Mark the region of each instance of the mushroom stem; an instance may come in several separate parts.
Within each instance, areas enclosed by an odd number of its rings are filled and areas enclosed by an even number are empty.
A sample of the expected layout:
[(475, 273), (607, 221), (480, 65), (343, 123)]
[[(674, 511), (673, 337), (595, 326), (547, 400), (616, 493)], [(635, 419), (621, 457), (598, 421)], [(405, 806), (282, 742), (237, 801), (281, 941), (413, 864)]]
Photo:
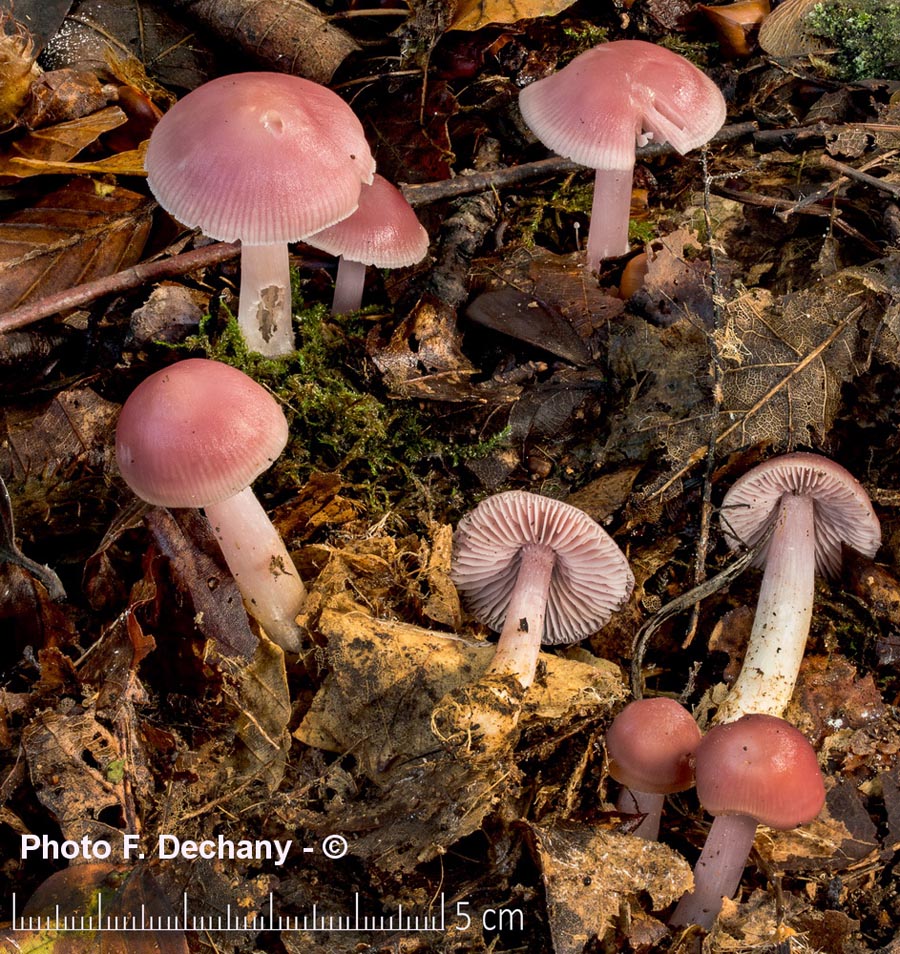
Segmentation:
[(633, 175), (633, 165), (623, 169), (596, 169), (591, 216), (587, 244), (587, 265), (590, 271), (597, 270), (602, 260), (625, 255), (629, 251), (628, 234)]
[(271, 639), (287, 651), (298, 652), (301, 644), (300, 633), (296, 618), (306, 599), (306, 590), (286, 547), (252, 490), (248, 487), (235, 495), (205, 508), (206, 515), (218, 540), (222, 553), (244, 599), (249, 613), (257, 620)]
[(616, 804), (617, 810), (624, 814), (644, 816), (638, 825), (631, 830), (631, 834), (650, 841), (658, 840), (665, 795), (661, 794), (637, 791), (623, 785), (620, 790)]
[(238, 323), (248, 348), (267, 357), (275, 357), (289, 353), (295, 349), (291, 318), (291, 292), (288, 248), (286, 242), (267, 245), (241, 245), (241, 280), (239, 300)]
[(361, 306), (365, 282), (366, 267), (364, 263), (349, 260), (343, 256), (339, 256), (333, 299), (331, 310), (332, 314), (344, 314), (358, 310)]
[(745, 714), (760, 713), (781, 717), (793, 694), (810, 627), (814, 599), (815, 551), (814, 504), (811, 495), (786, 493), (781, 498), (775, 525), (770, 542), (753, 625), (741, 670), (738, 677), (716, 715), (716, 722), (733, 722)]
[(544, 622), (556, 554), (552, 547), (541, 544), (531, 544), (522, 548), (517, 578), (510, 600), (505, 620), (499, 638), (496, 652), (488, 669), (489, 673), (507, 673), (515, 675), (525, 689), (533, 682), (544, 629)]
[(701, 854), (694, 869), (694, 889), (682, 897), (669, 920), (670, 925), (679, 927), (696, 924), (709, 931), (721, 909), (723, 897), (731, 898), (737, 890), (752, 847), (758, 825), (756, 819), (747, 815), (736, 814), (732, 815), (718, 815), (714, 819)]

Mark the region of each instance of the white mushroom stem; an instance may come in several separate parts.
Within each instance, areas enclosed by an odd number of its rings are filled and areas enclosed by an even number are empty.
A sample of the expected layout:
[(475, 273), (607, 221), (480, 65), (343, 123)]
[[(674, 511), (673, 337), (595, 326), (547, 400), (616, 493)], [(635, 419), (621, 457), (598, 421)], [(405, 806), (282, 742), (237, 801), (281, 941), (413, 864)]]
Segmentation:
[(332, 307), (332, 314), (345, 314), (357, 310), (361, 307), (365, 282), (366, 265), (360, 262), (351, 261), (341, 256), (338, 263)]
[(638, 825), (629, 832), (634, 835), (650, 841), (658, 840), (665, 795), (661, 794), (637, 791), (622, 785), (616, 804), (617, 810), (624, 814), (644, 816)]
[(247, 488), (234, 496), (204, 508), (208, 519), (219, 542), (223, 555), (247, 606), (248, 611), (260, 624), (273, 641), (289, 652), (298, 652), (301, 644), (300, 631), (295, 619), (305, 603), (306, 590), (298, 572), (281, 538), (251, 489)]
[(769, 543), (755, 617), (741, 671), (730, 692), (717, 712), (716, 722), (732, 722), (746, 714), (761, 713), (781, 717), (789, 702), (794, 690), (810, 627), (814, 599), (815, 553), (814, 503), (810, 496), (785, 493), (780, 500), (774, 529)]
[(292, 352), (295, 348), (291, 317), (291, 292), (288, 247), (284, 242), (270, 245), (241, 245), (241, 271), (238, 322), (246, 344), (249, 349), (268, 357), (275, 357)]
[(551, 547), (541, 544), (528, 544), (520, 552), (520, 566), (495, 654), (487, 673), (503, 673), (515, 675), (524, 688), (529, 687), (534, 679), (544, 628), (544, 622), (556, 554)]
[(670, 925), (679, 927), (696, 924), (707, 930), (711, 928), (722, 907), (722, 899), (732, 897), (737, 890), (753, 844), (758, 824), (756, 819), (747, 815), (735, 814), (731, 815), (718, 815), (714, 819), (701, 854), (694, 869), (694, 889), (682, 897), (669, 920)]
[(587, 266), (590, 271), (597, 270), (601, 261), (626, 254), (629, 249), (628, 237), (633, 175), (633, 165), (625, 169), (596, 170), (591, 216), (587, 244)]

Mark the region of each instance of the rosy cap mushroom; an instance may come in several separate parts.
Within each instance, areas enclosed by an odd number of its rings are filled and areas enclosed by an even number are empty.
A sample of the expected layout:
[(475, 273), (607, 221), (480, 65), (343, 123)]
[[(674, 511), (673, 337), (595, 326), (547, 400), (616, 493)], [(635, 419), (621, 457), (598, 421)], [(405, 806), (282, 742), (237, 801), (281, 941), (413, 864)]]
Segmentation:
[(702, 737), (699, 728), (692, 714), (672, 698), (658, 697), (631, 701), (615, 718), (606, 733), (606, 746), (609, 762), (609, 774), (622, 786), (616, 806), (623, 813), (644, 815), (643, 821), (631, 832), (650, 841), (658, 837), (664, 796), (691, 788), (694, 783), (693, 754)]
[(507, 491), (487, 498), (461, 520), (454, 536), (454, 554), (451, 576), (471, 613), (501, 635), (488, 673), (512, 674), (526, 689), (533, 681), (541, 644), (570, 644), (598, 630), (631, 594), (634, 579), (625, 557), (607, 533), (583, 511), (555, 499), (521, 491)]
[(819, 813), (825, 801), (824, 785), (814, 749), (800, 731), (782, 719), (766, 714), (750, 714), (730, 723), (715, 726), (707, 732), (695, 751), (696, 793), (704, 809), (715, 817), (694, 872), (694, 889), (682, 897), (669, 920), (676, 927), (695, 923), (709, 930), (720, 911), (723, 897), (731, 897), (737, 889), (753, 843), (758, 823), (784, 831), (811, 822)]
[(840, 572), (842, 543), (871, 558), (880, 546), (880, 526), (866, 491), (844, 467), (820, 455), (799, 452), (770, 459), (737, 479), (722, 502), (721, 518), (729, 547), (754, 546), (771, 528), (771, 535), (755, 559), (764, 569), (755, 616), (741, 671), (716, 716), (717, 722), (729, 722), (744, 714), (760, 712), (780, 717), (792, 696), (809, 632), (813, 606), (815, 573), (834, 578)]
[(707, 142), (721, 127), (726, 117), (726, 104), (719, 88), (688, 60), (660, 46), (638, 40), (620, 40), (596, 46), (576, 57), (560, 71), (525, 87), (519, 94), (519, 107), (527, 125), (541, 142), (562, 156), (597, 170), (587, 247), (587, 266), (594, 271), (602, 260), (628, 252), (628, 225), (636, 144), (644, 145), (651, 137), (658, 142), (668, 141), (680, 155)]
[(331, 227), (307, 237), (306, 242), (316, 248), (340, 257), (331, 312), (340, 314), (358, 310), (361, 305), (367, 265), (390, 269), (408, 266), (420, 261), (428, 250), (429, 238), (412, 208), (398, 189), (377, 173), (370, 184), (362, 187), (356, 212)]
[(221, 241), (241, 240), (241, 283), (238, 320), (248, 348), (270, 357), (293, 351), (288, 244), (336, 223), (356, 210), (361, 186), (371, 182), (375, 165), (359, 119), (338, 95), (317, 83), (287, 74), (255, 72), (224, 76), (198, 87), (173, 106), (152, 131), (145, 162), (149, 186), (160, 205), (179, 221)]
[(249, 611), (275, 643), (294, 653), (300, 649), (300, 632), (295, 620), (306, 598), (305, 587), (282, 541), (249, 485), (279, 457), (287, 442), (289, 427), (278, 403), (265, 389), (236, 368), (206, 359), (186, 359), (153, 374), (136, 387), (121, 409), (116, 434), (116, 456), (121, 475), (138, 497), (159, 507), (203, 507)]

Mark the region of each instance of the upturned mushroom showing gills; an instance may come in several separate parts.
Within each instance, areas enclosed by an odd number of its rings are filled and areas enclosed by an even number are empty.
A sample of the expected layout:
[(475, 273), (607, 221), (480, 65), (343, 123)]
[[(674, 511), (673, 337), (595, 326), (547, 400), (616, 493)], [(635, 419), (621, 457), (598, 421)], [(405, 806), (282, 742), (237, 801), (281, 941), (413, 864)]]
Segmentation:
[(362, 185), (371, 183), (375, 165), (361, 124), (349, 106), (334, 92), (312, 81), (285, 74), (260, 72), (227, 75), (198, 87), (173, 106), (153, 129), (145, 162), (149, 187), (162, 207), (180, 222), (220, 241), (241, 241), (241, 280), (238, 321), (248, 347), (268, 357), (293, 351), (288, 245), (332, 225), (356, 211)]
[(815, 574), (833, 578), (840, 574), (842, 543), (871, 558), (880, 546), (880, 524), (865, 490), (853, 476), (837, 463), (814, 453), (794, 453), (777, 457), (757, 466), (737, 480), (722, 501), (721, 520), (729, 547), (753, 546), (770, 531), (771, 535), (755, 559), (764, 570), (755, 616), (741, 671), (716, 715), (716, 721), (728, 722), (748, 713), (765, 713), (780, 717), (793, 694), (810, 627), (813, 607)]
[(447, 694), (435, 707), (432, 723), (437, 738), (454, 745), (459, 737), (483, 739), (482, 749), (488, 753), (516, 725), (524, 693), (534, 680), (541, 645), (574, 643), (599, 630), (630, 595), (635, 580), (623, 554), (609, 535), (583, 511), (557, 500), (523, 491), (508, 491), (487, 498), (461, 520), (455, 534), (451, 576), (470, 613), (500, 634), (492, 661), (477, 683)]
[(357, 211), (326, 230), (307, 237), (307, 244), (340, 257), (339, 261), (332, 306), (332, 313), (341, 314), (357, 310), (361, 307), (367, 266), (389, 269), (410, 266), (422, 260), (428, 250), (429, 238), (408, 202), (397, 188), (377, 173), (371, 184), (362, 186)]
[(116, 456), (121, 475), (138, 497), (156, 506), (203, 508), (249, 611), (273, 641), (292, 653), (300, 650), (300, 630), (295, 620), (306, 599), (305, 587), (284, 544), (249, 485), (278, 458), (287, 443), (288, 425), (279, 405), (267, 391), (242, 372), (230, 366), (204, 359), (187, 359), (159, 371), (144, 380), (127, 399), (121, 411), (116, 432)]
[(694, 785), (693, 756), (701, 738), (701, 732), (693, 716), (674, 699), (659, 697), (631, 701), (615, 718), (605, 734), (610, 776), (622, 785), (616, 807), (623, 813), (645, 816), (631, 833), (648, 840), (657, 840), (665, 795), (687, 790)]
[(686, 59), (662, 47), (640, 40), (620, 40), (599, 45), (581, 54), (556, 73), (527, 85), (519, 94), (519, 106), (525, 122), (542, 143), (559, 154), (596, 171), (592, 210), (587, 246), (587, 266), (594, 271), (602, 260), (623, 255), (628, 251), (628, 226), (636, 145), (667, 141), (681, 155), (709, 141), (724, 123), (727, 108), (722, 93), (710, 79)]
[(465, 603), (475, 617), (501, 633), (489, 672), (513, 674), (526, 689), (532, 683), (541, 644), (563, 644), (578, 641), (599, 629), (630, 595), (634, 580), (626, 559), (610, 536), (583, 511), (557, 500), (523, 491), (509, 491), (487, 498), (461, 521), (454, 536), (454, 553), (451, 576)]
[(800, 731), (782, 719), (768, 715), (745, 715), (737, 721), (712, 727), (698, 745), (695, 754), (695, 774), (698, 799), (705, 810), (715, 817), (694, 871), (694, 890), (681, 899), (669, 921), (674, 926), (698, 925), (709, 930), (720, 911), (723, 897), (731, 898), (737, 889), (759, 824), (784, 831), (811, 822), (820, 812), (825, 800), (824, 784), (814, 750)]

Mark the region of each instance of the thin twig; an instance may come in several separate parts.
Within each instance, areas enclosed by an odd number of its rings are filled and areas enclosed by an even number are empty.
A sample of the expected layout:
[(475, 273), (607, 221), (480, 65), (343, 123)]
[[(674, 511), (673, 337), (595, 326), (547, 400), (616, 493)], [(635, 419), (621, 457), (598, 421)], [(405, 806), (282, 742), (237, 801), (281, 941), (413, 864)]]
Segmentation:
[[(508, 188), (533, 179), (569, 174), (575, 171), (584, 171), (584, 166), (567, 159), (554, 157), (480, 173), (464, 174), (451, 179), (421, 184), (403, 184), (400, 189), (408, 202), (415, 207), (438, 201), (495, 189)], [(722, 127), (708, 145), (714, 145), (747, 136), (756, 131), (758, 125), (752, 121)], [(638, 159), (674, 154), (676, 150), (667, 143), (652, 143), (638, 148), (636, 154)]]
[[(701, 499), (700, 520), (694, 557), (693, 580), (695, 586), (701, 585), (705, 579), (710, 527), (713, 509), (712, 500), (712, 490), (717, 434), (721, 424), (724, 372), (719, 343), (722, 330), (722, 292), (719, 280), (717, 252), (713, 237), (711, 206), (711, 190), (712, 178), (708, 170), (707, 150), (703, 149), (701, 157), (703, 176), (703, 210), (710, 264), (710, 276), (713, 313), (713, 334), (706, 337), (710, 347), (709, 371), (713, 388), (713, 405)], [(684, 649), (691, 644), (699, 625), (700, 601), (693, 605), (683, 645)]]
[(824, 154), (819, 161), (822, 166), (840, 173), (848, 178), (855, 180), (896, 197), (900, 197), (900, 185), (870, 175), (853, 167), (835, 160)]
[(639, 700), (643, 695), (643, 662), (650, 639), (666, 620), (679, 613), (699, 605), (701, 601), (728, 585), (740, 576), (753, 562), (756, 556), (768, 542), (775, 526), (774, 521), (753, 546), (745, 549), (719, 573), (672, 600), (664, 606), (637, 631), (632, 644), (631, 681), (633, 697)]
[(236, 257), (240, 251), (239, 243), (217, 243), (157, 261), (140, 263), (127, 269), (39, 299), (0, 315), (0, 333), (12, 331), (66, 310), (87, 304), (107, 295), (118, 294), (138, 288), (151, 282), (182, 275), (198, 269), (208, 267)]

